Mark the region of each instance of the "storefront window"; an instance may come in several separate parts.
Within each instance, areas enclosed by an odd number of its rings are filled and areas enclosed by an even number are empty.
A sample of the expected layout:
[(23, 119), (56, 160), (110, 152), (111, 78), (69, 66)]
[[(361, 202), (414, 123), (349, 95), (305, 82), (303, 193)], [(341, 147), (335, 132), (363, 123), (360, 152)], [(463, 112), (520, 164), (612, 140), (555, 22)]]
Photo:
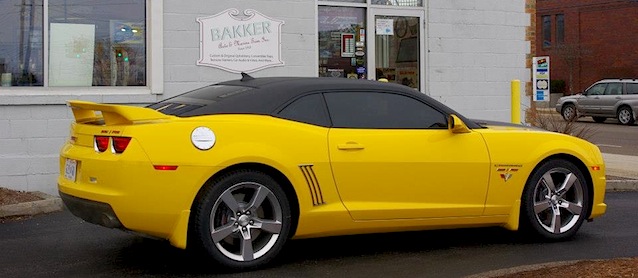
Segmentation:
[(49, 0), (49, 29), (50, 35), (49, 58), (49, 86), (146, 86), (146, 49), (145, 0), (130, 0), (114, 2), (97, 0)]
[(42, 86), (44, 81), (43, 70), (43, 34), (42, 30), (43, 22), (43, 0), (3, 0), (0, 3), (0, 68), (1, 84), (3, 87), (14, 86)]
[[(116, 2), (96, 0), (1, 0), (0, 5), (0, 73), (2, 77), (2, 86), (73, 86), (147, 86), (146, 68), (146, 0), (121, 0)], [(44, 12), (48, 12), (48, 22), (43, 22)], [(44, 38), (43, 28), (47, 28), (48, 37)], [(48, 6), (48, 11), (44, 11), (44, 6)]]
[(365, 53), (365, 39), (366, 35), (365, 24), (365, 8), (319, 6), (318, 10), (319, 50), (319, 76), (330, 77), (365, 78), (367, 73)]

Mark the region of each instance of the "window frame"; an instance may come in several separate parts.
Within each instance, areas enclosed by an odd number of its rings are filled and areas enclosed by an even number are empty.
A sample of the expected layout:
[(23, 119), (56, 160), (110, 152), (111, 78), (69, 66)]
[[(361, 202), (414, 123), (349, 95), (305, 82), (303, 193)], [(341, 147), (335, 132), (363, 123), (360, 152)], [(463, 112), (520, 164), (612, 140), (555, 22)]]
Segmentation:
[(43, 86), (22, 86), (0, 87), (0, 103), (6, 105), (66, 104), (68, 99), (79, 99), (98, 102), (121, 103), (144, 103), (155, 102), (164, 91), (163, 60), (163, 0), (145, 0), (146, 20), (146, 63), (147, 81), (145, 86), (102, 86), (80, 87), (49, 87), (49, 0), (43, 0), (43, 59), (44, 79)]
[[(541, 34), (540, 39), (541, 37), (541, 47), (544, 49), (553, 47), (552, 46), (552, 15), (542, 15), (540, 16), (541, 20)], [(546, 23), (546, 18), (547, 20), (547, 26), (545, 25)]]
[(555, 37), (556, 44), (561, 44), (565, 42), (565, 15), (563, 14), (556, 14), (556, 16), (555, 21), (556, 19), (555, 33), (556, 39)]

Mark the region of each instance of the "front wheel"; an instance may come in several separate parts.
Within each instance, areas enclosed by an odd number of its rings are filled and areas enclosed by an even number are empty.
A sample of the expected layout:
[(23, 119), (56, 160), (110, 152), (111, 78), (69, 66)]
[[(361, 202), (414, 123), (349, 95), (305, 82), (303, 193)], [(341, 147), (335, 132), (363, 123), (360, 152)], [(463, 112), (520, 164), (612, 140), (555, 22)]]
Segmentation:
[(245, 270), (262, 267), (276, 257), (289, 237), (291, 226), (291, 210), (285, 193), (275, 180), (263, 173), (254, 171), (238, 171), (224, 176), (208, 186), (200, 196), (193, 218), (193, 235), (196, 246), (202, 249), (219, 264), (232, 269)]
[(521, 219), (521, 228), (546, 240), (563, 240), (572, 237), (578, 230), (587, 216), (589, 208), (589, 192), (586, 179), (579, 168), (569, 161), (558, 159), (554, 159), (543, 163), (532, 175), (525, 187), (522, 198)]
[(561, 114), (565, 121), (571, 121), (575, 119), (577, 115), (577, 113), (576, 109), (574, 105), (570, 103), (566, 103), (562, 109)]
[(635, 121), (635, 120), (632, 109), (626, 106), (622, 106), (618, 111), (617, 116), (618, 120), (621, 124), (628, 125), (632, 125)]

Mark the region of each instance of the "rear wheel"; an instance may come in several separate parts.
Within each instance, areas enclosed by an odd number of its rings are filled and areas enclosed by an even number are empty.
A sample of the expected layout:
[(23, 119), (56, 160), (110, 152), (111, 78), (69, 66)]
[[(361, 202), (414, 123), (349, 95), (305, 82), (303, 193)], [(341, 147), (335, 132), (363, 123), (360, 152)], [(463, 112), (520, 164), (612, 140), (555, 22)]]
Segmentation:
[(603, 123), (606, 119), (606, 117), (592, 117), (595, 122), (599, 123)]
[(252, 171), (237, 171), (221, 178), (205, 189), (195, 210), (193, 232), (196, 243), (218, 263), (229, 268), (244, 270), (260, 267), (266, 264), (276, 257), (289, 237), (291, 225), (291, 212), (288, 201), (284, 192), (273, 178), (263, 173)]
[(570, 162), (562, 159), (555, 159), (543, 163), (533, 174), (526, 185), (522, 196), (521, 221), (521, 228), (546, 240), (563, 240), (572, 237), (579, 229), (586, 217), (589, 207), (589, 192), (586, 181), (580, 169)]
[(577, 114), (576, 109), (574, 105), (570, 103), (566, 103), (562, 109), (561, 114), (565, 121), (570, 121), (575, 119)]
[(626, 125), (630, 125), (634, 124), (635, 120), (632, 109), (631, 108), (627, 106), (623, 106), (618, 110), (617, 115), (618, 121), (622, 124)]

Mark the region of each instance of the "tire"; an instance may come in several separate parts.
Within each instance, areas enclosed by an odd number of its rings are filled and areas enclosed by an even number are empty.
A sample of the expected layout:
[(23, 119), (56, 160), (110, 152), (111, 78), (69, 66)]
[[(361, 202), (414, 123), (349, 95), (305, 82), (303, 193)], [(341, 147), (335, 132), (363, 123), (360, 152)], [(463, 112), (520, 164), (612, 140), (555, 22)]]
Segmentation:
[(599, 117), (593, 116), (595, 117), (592, 117), (595, 122), (598, 123), (603, 123), (606, 119), (606, 117)]
[(621, 106), (617, 113), (617, 118), (620, 123), (626, 125), (631, 125), (635, 123), (635, 119), (631, 108), (627, 106)]
[(196, 248), (202, 250), (219, 264), (225, 267), (235, 270), (247, 270), (262, 267), (274, 259), (280, 251), (289, 237), (291, 226), (291, 211), (287, 197), (283, 190), (273, 178), (261, 172), (246, 170), (241, 170), (225, 175), (207, 186), (201, 194), (194, 210), (192, 230), (191, 235)]
[(569, 103), (568, 103), (564, 105), (561, 111), (561, 114), (564, 120), (566, 121), (570, 121), (574, 120), (577, 116), (577, 112), (575, 107), (573, 104)]
[(555, 159), (545, 162), (536, 169), (528, 181), (523, 192), (521, 207), (521, 229), (541, 239), (555, 241), (568, 239), (574, 236), (586, 218), (590, 205), (587, 181), (579, 168), (571, 162), (560, 159)]

